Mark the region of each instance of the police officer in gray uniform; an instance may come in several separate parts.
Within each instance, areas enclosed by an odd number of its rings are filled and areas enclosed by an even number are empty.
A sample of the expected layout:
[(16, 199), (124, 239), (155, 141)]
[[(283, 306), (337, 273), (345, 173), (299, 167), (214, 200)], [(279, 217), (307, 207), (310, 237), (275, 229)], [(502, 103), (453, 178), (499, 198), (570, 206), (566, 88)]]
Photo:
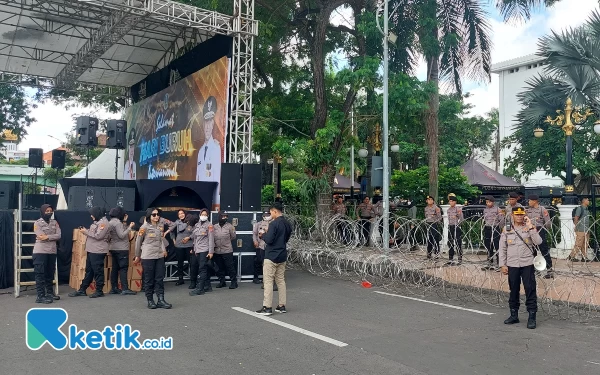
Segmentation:
[(360, 222), (361, 231), (362, 235), (361, 242), (363, 246), (368, 246), (370, 237), (371, 227), (371, 223), (372, 219), (375, 215), (374, 206), (370, 202), (370, 197), (365, 197), (362, 203), (357, 206), (356, 210), (356, 214), (360, 219), (359, 224)]
[(81, 233), (87, 236), (85, 247), (87, 254), (85, 276), (78, 290), (74, 292), (69, 293), (70, 297), (86, 296), (86, 290), (94, 280), (96, 285), (96, 291), (89, 298), (96, 298), (105, 296), (102, 290), (105, 282), (104, 277), (104, 266), (105, 258), (109, 250), (109, 232), (110, 228), (109, 223), (104, 214), (103, 210), (99, 207), (95, 207), (89, 210), (93, 223), (87, 231), (85, 228), (80, 228)]
[(229, 289), (235, 289), (238, 287), (237, 278), (237, 268), (234, 260), (232, 243), (236, 238), (236, 231), (234, 226), (228, 222), (228, 213), (222, 210), (219, 214), (218, 223), (214, 227), (214, 239), (215, 245), (214, 254), (215, 252), (214, 261), (218, 267), (217, 274), (220, 283), (215, 288), (222, 288), (226, 286), (225, 277), (225, 271), (230, 276), (230, 285)]
[[(460, 208), (456, 206), (457, 200), (456, 196), (450, 196), (449, 199), (450, 206), (447, 212), (449, 228), (448, 233), (449, 259), (448, 265), (461, 264), (463, 255), (462, 248), (462, 231), (459, 224), (464, 220), (463, 212)], [(456, 251), (459, 260), (455, 264), (453, 259)]]
[(549, 213), (544, 207), (539, 205), (539, 195), (530, 195), (528, 198), (529, 201), (528, 208), (526, 208), (527, 217), (532, 221), (542, 239), (542, 242), (539, 246), (542, 255), (546, 261), (547, 265), (547, 272), (544, 278), (548, 279), (553, 278), (552, 265), (552, 261), (547, 240), (547, 234), (551, 227), (551, 222)]
[(527, 328), (532, 329), (536, 328), (537, 298), (536, 290), (535, 269), (533, 265), (534, 259), (534, 252), (533, 245), (539, 245), (542, 240), (533, 223), (529, 220), (523, 207), (514, 207), (512, 210), (513, 224), (508, 224), (503, 230), (500, 240), (499, 263), (503, 274), (508, 276), (508, 283), (510, 291), (509, 304), (511, 316), (503, 322), (506, 324), (512, 324), (519, 323), (518, 314), (520, 303), (520, 296), (521, 280), (525, 291), (527, 311), (529, 312), (529, 316)]
[[(195, 226), (190, 236), (182, 240), (183, 243), (186, 243), (192, 239), (194, 245), (193, 250), (197, 260), (192, 267), (191, 273), (196, 275), (198, 280), (198, 284), (196, 288), (188, 293), (192, 296), (201, 295), (212, 291), (208, 277), (208, 262), (213, 258), (215, 242), (214, 241), (214, 227), (208, 220), (209, 211), (206, 208), (200, 211), (200, 220)], [(207, 284), (209, 289), (205, 289)]]
[(267, 231), (271, 218), (270, 211), (264, 211), (262, 215), (262, 221), (256, 222), (253, 226), (253, 244), (256, 251), (254, 262), (254, 275), (253, 284), (260, 284), (262, 283), (258, 276), (262, 274), (263, 263), (264, 259), (264, 252), (266, 244), (262, 238), (262, 235)]
[[(127, 275), (129, 264), (129, 250), (130, 244), (129, 239), (129, 235), (135, 223), (131, 222), (128, 226), (126, 223), (128, 216), (121, 207), (115, 207), (108, 212), (111, 219), (109, 222), (109, 234), (110, 238), (109, 247), (110, 253), (112, 257), (111, 282), (111, 290), (108, 294), (136, 295), (137, 293), (129, 289), (128, 284)], [(118, 289), (118, 281), (120, 275), (122, 290)]]
[(505, 213), (506, 223), (513, 225), (512, 224), (512, 209), (516, 207), (523, 207), (519, 202), (518, 204), (519, 194), (515, 192), (510, 192), (509, 195), (508, 204), (505, 208)]
[[(167, 242), (163, 235), (164, 231), (164, 226), (159, 223), (159, 211), (155, 208), (149, 208), (146, 212), (146, 221), (139, 230), (136, 242), (134, 263), (139, 264), (141, 262), (144, 271), (143, 275), (144, 279), (144, 289), (148, 303), (147, 308), (152, 309), (160, 308), (169, 309), (173, 306), (164, 300), (164, 292), (165, 259), (168, 254), (166, 250)], [(158, 299), (155, 304), (153, 296), (155, 292)]]
[(32, 258), (33, 262), (37, 295), (36, 303), (48, 304), (61, 298), (53, 292), (53, 282), (55, 271), (57, 248), (56, 242), (60, 240), (61, 236), (61, 231), (58, 222), (52, 219), (53, 213), (52, 207), (48, 204), (45, 204), (40, 207), (41, 218), (34, 223), (34, 232), (36, 236), (36, 241), (34, 245)]
[(436, 260), (439, 256), (440, 251), (439, 242), (441, 240), (442, 228), (442, 215), (441, 210), (438, 206), (434, 204), (434, 198), (428, 195), (426, 198), (427, 205), (424, 209), (425, 216), (425, 220), (427, 224), (427, 259), (432, 259), (432, 252)]
[[(177, 269), (178, 273), (178, 280), (175, 286), (184, 285), (184, 264), (187, 259), (190, 264), (190, 251), (193, 247), (193, 243), (189, 241), (185, 243), (182, 242), (183, 239), (191, 235), (193, 228), (197, 221), (192, 214), (186, 214), (185, 210), (180, 209), (178, 212), (178, 219), (170, 225), (168, 230), (165, 233), (165, 235), (170, 233), (175, 245), (178, 265)], [(191, 283), (195, 289), (196, 280), (192, 280)]]
[(505, 216), (501, 208), (495, 205), (495, 198), (492, 196), (486, 196), (486, 207), (483, 212), (484, 236), (484, 246), (488, 252), (488, 265), (482, 267), (482, 270), (490, 270), (494, 269), (498, 272), (500, 271), (498, 264), (498, 257), (499, 241), (502, 227), (504, 226), (505, 220)]

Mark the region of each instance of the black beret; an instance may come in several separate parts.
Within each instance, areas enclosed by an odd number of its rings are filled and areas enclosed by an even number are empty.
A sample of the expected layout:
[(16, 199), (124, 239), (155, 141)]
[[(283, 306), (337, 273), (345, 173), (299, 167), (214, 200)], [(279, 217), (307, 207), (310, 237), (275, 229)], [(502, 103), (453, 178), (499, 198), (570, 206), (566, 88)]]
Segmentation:
[(537, 200), (535, 201), (539, 200), (539, 196), (534, 194), (530, 195), (529, 195), (528, 199), (531, 200)]
[(434, 199), (432, 196), (428, 195), (426, 196), (426, 200), (429, 199), (435, 200)]
[(448, 199), (449, 201), (453, 201), (457, 202), (457, 200), (456, 196), (449, 196)]
[(516, 193), (514, 192), (510, 192), (512, 193), (509, 193), (509, 198), (517, 198), (520, 196)]
[(485, 200), (493, 202), (495, 202), (495, 198), (493, 196), (489, 195), (487, 196), (485, 196)]

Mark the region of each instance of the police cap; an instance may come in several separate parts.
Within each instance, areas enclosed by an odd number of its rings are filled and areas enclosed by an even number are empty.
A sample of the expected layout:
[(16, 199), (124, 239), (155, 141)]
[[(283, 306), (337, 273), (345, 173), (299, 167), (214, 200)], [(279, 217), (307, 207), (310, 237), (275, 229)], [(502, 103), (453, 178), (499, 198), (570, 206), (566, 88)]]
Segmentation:
[(434, 198), (432, 196), (428, 195), (426, 196), (426, 200), (430, 199), (434, 200)]
[(528, 199), (530, 200), (534, 200), (535, 201), (539, 200), (539, 196), (538, 195), (532, 194), (533, 195), (529, 195)]
[(203, 111), (203, 115), (205, 120), (212, 119), (214, 118), (217, 110), (217, 101), (215, 97), (213, 96), (209, 96), (211, 97), (208, 97), (204, 104)]
[(511, 192), (510, 194), (509, 192), (509, 198), (513, 198), (516, 199), (520, 196), (515, 192)]
[(450, 196), (449, 195), (448, 200), (451, 201), (457, 202), (457, 197), (455, 196)]
[(526, 213), (524, 208), (522, 207), (513, 207), (512, 209), (512, 213), (516, 215), (525, 215)]
[(130, 132), (129, 139), (129, 145), (133, 145), (135, 144), (136, 132), (135, 128), (132, 128)]
[(489, 195), (487, 196), (485, 196), (485, 200), (488, 201), (495, 202), (495, 198), (493, 196)]

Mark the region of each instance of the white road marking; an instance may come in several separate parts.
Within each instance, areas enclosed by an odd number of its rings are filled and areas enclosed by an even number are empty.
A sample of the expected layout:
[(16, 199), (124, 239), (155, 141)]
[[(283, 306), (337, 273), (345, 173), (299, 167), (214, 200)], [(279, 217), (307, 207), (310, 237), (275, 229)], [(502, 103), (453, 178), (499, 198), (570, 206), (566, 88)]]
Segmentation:
[(252, 311), (238, 307), (232, 307), (232, 309), (254, 317), (289, 329), (294, 331), (317, 339), (339, 347), (343, 347), (348, 346), (348, 344), (313, 332), (304, 329), (266, 316), (259, 315)]
[(472, 312), (484, 315), (494, 315), (494, 313), (486, 312), (478, 310), (465, 308), (448, 304), (431, 301), (426, 300), (417, 298), (400, 295), (389, 293), (378, 291), (374, 291), (375, 293), (401, 298), (432, 304), (450, 308), (466, 311)]
[(591, 364), (600, 365), (600, 363), (590, 361), (586, 361)]

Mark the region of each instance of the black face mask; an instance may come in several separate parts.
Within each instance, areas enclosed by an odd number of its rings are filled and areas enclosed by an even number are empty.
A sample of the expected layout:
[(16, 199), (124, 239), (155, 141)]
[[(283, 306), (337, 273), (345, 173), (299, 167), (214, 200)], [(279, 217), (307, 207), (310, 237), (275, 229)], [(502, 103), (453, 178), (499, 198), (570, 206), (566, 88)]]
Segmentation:
[(49, 222), (52, 217), (53, 213), (44, 213), (42, 216), (43, 220), (47, 222)]
[(226, 224), (227, 222), (227, 218), (222, 218), (220, 219), (219, 220), (219, 224), (222, 226)]

